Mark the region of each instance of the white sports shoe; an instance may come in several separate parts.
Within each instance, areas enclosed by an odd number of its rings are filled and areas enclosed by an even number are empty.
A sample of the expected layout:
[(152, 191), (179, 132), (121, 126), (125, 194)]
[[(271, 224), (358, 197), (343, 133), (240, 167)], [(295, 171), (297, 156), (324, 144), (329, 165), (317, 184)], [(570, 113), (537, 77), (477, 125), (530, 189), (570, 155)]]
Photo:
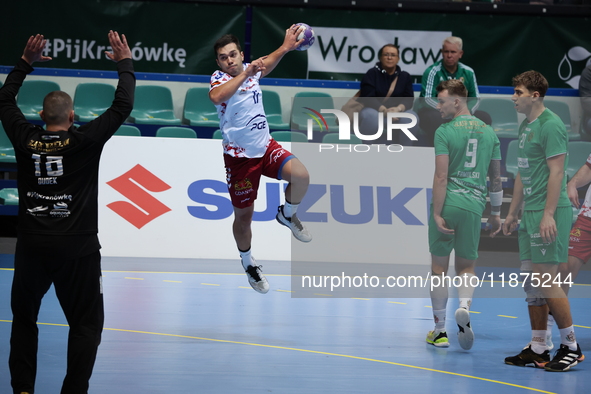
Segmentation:
[(455, 319), (459, 329), (458, 334), (458, 341), (460, 345), (463, 349), (468, 350), (473, 346), (474, 338), (474, 334), (471, 328), (470, 323), (470, 318), (469, 311), (464, 308), (458, 308), (455, 313)]
[(310, 242), (313, 238), (307, 229), (301, 222), (295, 214), (290, 218), (285, 217), (283, 213), (283, 205), (278, 207), (278, 212), (276, 216), (276, 220), (281, 224), (291, 229), (292, 232), (295, 238), (302, 242)]
[(254, 290), (262, 294), (266, 294), (269, 290), (270, 287), (266, 278), (262, 273), (261, 266), (256, 266), (250, 265), (245, 271), (248, 278), (249, 283)]

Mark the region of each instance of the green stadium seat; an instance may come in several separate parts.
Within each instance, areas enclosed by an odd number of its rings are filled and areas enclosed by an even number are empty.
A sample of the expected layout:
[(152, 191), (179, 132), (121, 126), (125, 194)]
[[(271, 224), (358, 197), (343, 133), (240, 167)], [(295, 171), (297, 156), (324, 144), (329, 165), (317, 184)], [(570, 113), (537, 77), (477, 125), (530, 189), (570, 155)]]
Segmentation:
[(279, 142), (308, 142), (306, 134), (296, 131), (274, 131), (270, 133), (272, 138)]
[(477, 109), (488, 113), (492, 119), (492, 127), (499, 138), (507, 138), (516, 139), (518, 136), (518, 130), (519, 126), (517, 113), (512, 102), (509, 98), (490, 98), (481, 98), (479, 106)]
[(583, 166), (591, 152), (591, 142), (587, 141), (572, 141), (568, 143), (568, 151), (569, 155), (567, 169), (566, 167), (567, 180), (570, 180), (579, 169)]
[(82, 122), (88, 122), (94, 120), (108, 109), (113, 102), (116, 88), (112, 85), (103, 83), (81, 83), (77, 85), (74, 98), (74, 107), (75, 119)]
[(185, 96), (183, 115), (183, 119), (184, 123), (194, 126), (211, 127), (219, 127), (219, 121), (216, 108), (209, 98), (209, 88), (205, 87), (195, 87), (188, 90)]
[(290, 128), (289, 123), (285, 123), (283, 120), (281, 103), (279, 94), (277, 92), (268, 90), (263, 90), (263, 103), (267, 120), (267, 124), (271, 130), (285, 130)]
[(2, 123), (0, 123), (0, 163), (16, 163), (15, 152), (11, 142), (8, 137), (3, 127)]
[(515, 179), (518, 173), (518, 146), (519, 140), (512, 140), (508, 145), (505, 161), (505, 167), (508, 179), (509, 178)]
[(220, 129), (218, 129), (213, 133), (212, 138), (213, 139), (223, 139), (222, 133)]
[(18, 193), (18, 189), (16, 188), (5, 188), (0, 190), (0, 205), (18, 205), (19, 201)]
[(170, 89), (164, 86), (148, 85), (141, 85), (136, 87), (135, 94), (134, 108), (131, 114), (134, 123), (140, 124), (163, 125), (181, 125), (181, 120), (175, 117), (174, 112), (172, 96)]
[(322, 141), (324, 143), (331, 143), (352, 144), (363, 144), (363, 141), (355, 135), (350, 135), (350, 139), (348, 140), (340, 140), (339, 137), (339, 133), (327, 133), (327, 134), (323, 136)]
[(321, 114), (326, 122), (326, 126), (319, 117), (307, 108), (311, 108), (319, 113), (321, 109), (335, 109), (332, 97), (328, 93), (314, 92), (299, 92), (294, 95), (291, 118), (291, 125), (293, 130), (307, 131), (307, 125), (308, 119), (313, 119), (313, 131), (329, 132), (338, 131), (338, 124), (336, 118), (333, 114)]
[(160, 127), (156, 132), (156, 137), (177, 138), (197, 138), (196, 132), (192, 129), (183, 127)]
[(140, 129), (135, 126), (129, 125), (121, 125), (114, 135), (121, 136), (141, 136), (141, 132)]
[(544, 105), (553, 112), (560, 117), (563, 122), (564, 123), (569, 137), (569, 141), (577, 141), (581, 139), (580, 135), (577, 131), (573, 129), (572, 125), (572, 121), (568, 104), (565, 102), (554, 100), (544, 99)]
[(17, 104), (23, 113), (26, 119), (31, 120), (41, 120), (39, 113), (43, 108), (43, 101), (46, 95), (51, 92), (60, 90), (60, 86), (56, 82), (40, 80), (32, 80), (28, 81), (24, 81), (19, 91), (17, 98)]

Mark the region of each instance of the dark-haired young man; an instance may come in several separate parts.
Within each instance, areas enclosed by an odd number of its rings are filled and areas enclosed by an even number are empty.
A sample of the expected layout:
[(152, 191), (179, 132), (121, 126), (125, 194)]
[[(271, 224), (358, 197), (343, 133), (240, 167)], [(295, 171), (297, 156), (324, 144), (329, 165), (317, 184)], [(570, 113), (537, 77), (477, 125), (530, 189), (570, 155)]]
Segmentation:
[(275, 51), (250, 63), (244, 63), (244, 56), (237, 37), (227, 34), (218, 39), (214, 45), (216, 61), (220, 69), (212, 74), (209, 97), (217, 108), (223, 140), (224, 157), (229, 191), (234, 211), (233, 233), (249, 283), (259, 293), (268, 293), (269, 284), (254, 260), (251, 251), (252, 230), (251, 225), (261, 175), (289, 182), (285, 192), (285, 205), (280, 206), (276, 218), (278, 222), (290, 228), (294, 236), (302, 242), (309, 242), (312, 238), (305, 226), (301, 223), (296, 214), (298, 206), (305, 195), (309, 184), (309, 174), (303, 164), (289, 152), (271, 138), (264, 110), (262, 93), (258, 80), (270, 73), (277, 65), (284, 55), (298, 47), (301, 42), (297, 38), (303, 27), (292, 25), (286, 32), (283, 44)]
[[(560, 278), (559, 265), (568, 261), (569, 236), (572, 222), (572, 208), (567, 194), (565, 172), (568, 154), (568, 136), (564, 124), (558, 116), (545, 107), (543, 102), (548, 86), (547, 80), (537, 71), (527, 71), (513, 78), (514, 93), (512, 99), (518, 112), (523, 113), (526, 117), (519, 129), (519, 171), (514, 184), (514, 192), (508, 215), (503, 225), (503, 234), (509, 234), (517, 228), (520, 209), (524, 201), (523, 214), (518, 232), (521, 265), (532, 332), (531, 343), (517, 355), (505, 358), (505, 363), (518, 366), (532, 366), (560, 372), (569, 370), (584, 358), (575, 336), (569, 302), (560, 282), (567, 278)], [(561, 345), (551, 361), (546, 339), (548, 311), (552, 313), (561, 334)]]

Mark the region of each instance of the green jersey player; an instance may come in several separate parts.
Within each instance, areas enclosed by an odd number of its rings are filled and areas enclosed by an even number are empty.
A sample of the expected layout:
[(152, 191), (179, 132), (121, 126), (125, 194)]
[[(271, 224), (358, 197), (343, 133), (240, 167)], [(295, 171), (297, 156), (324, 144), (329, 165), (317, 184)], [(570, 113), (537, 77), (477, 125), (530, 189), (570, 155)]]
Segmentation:
[[(584, 359), (583, 355), (575, 337), (569, 302), (557, 276), (559, 263), (567, 263), (569, 236), (572, 219), (572, 212), (566, 191), (565, 169), (567, 164), (567, 148), (568, 138), (564, 124), (555, 114), (545, 108), (543, 100), (548, 88), (548, 82), (538, 71), (528, 71), (513, 78), (514, 93), (512, 99), (518, 112), (523, 113), (526, 117), (519, 130), (519, 153), (518, 162), (519, 172), (515, 181), (513, 198), (502, 232), (509, 234), (517, 228), (519, 210), (524, 202), (524, 210), (518, 234), (521, 265), (532, 330), (532, 341), (518, 355), (505, 358), (505, 364), (544, 368), (549, 371), (566, 371)], [(551, 362), (546, 339), (548, 310), (552, 313), (561, 334), (561, 345)]]
[(468, 349), (472, 347), (474, 336), (470, 323), (469, 310), (477, 280), (473, 276), (480, 236), (481, 218), (486, 204), (487, 188), (487, 172), (490, 178), (491, 215), (488, 222), (492, 227), (491, 236), (495, 236), (501, 229), (500, 208), (502, 201), (502, 186), (500, 176), (500, 143), (492, 128), (477, 118), (471, 115), (466, 103), (468, 92), (464, 84), (459, 80), (446, 80), (437, 85), (438, 109), (443, 118), (452, 118), (452, 120), (438, 128), (435, 137), (436, 165), (433, 188), (433, 197), (429, 225), (429, 242), (432, 259), (432, 272), (431, 297), (436, 328), (427, 335), (426, 342), (438, 347), (448, 347), (449, 343), (445, 329), (446, 307), (451, 278), (445, 275), (449, 266), (449, 258), (453, 248), (456, 254), (455, 267), (456, 273), (461, 279), (461, 285), (458, 289), (460, 304), (455, 314), (456, 321), (459, 327), (458, 339), (462, 348)]

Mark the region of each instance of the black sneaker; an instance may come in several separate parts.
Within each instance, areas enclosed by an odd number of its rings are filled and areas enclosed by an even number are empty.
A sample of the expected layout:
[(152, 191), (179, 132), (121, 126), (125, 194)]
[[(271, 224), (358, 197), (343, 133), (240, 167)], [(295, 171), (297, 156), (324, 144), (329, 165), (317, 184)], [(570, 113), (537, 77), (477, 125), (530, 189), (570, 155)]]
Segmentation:
[(583, 355), (579, 345), (577, 344), (577, 351), (572, 351), (567, 345), (561, 344), (559, 349), (556, 352), (552, 360), (545, 365), (545, 370), (555, 372), (561, 372), (568, 371), (572, 367), (583, 361), (585, 357)]
[(313, 238), (307, 229), (301, 222), (295, 214), (290, 218), (285, 217), (283, 210), (284, 205), (278, 206), (278, 212), (276, 216), (276, 220), (281, 224), (291, 229), (292, 233), (296, 239), (302, 242), (310, 242)]
[(269, 290), (269, 285), (267, 280), (263, 274), (262, 276), (262, 269), (261, 271), (262, 266), (256, 266), (250, 265), (245, 271), (247, 275), (249, 283), (254, 290), (262, 294), (266, 294)]
[(550, 360), (550, 354), (548, 350), (545, 351), (541, 354), (535, 353), (531, 348), (531, 344), (521, 351), (521, 353), (515, 356), (505, 358), (505, 363), (511, 365), (523, 367), (529, 366), (532, 367), (543, 368)]

